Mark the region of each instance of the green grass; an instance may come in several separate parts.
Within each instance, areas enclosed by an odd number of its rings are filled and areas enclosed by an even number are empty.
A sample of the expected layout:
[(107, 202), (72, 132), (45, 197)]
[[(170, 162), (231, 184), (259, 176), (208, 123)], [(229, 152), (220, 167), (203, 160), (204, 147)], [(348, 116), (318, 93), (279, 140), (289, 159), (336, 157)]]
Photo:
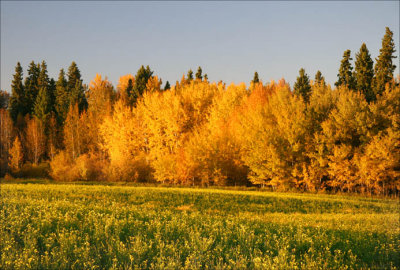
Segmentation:
[(1, 215), (0, 242), (1, 254), (0, 269), (129, 269), (133, 268), (172, 269), (186, 268), (193, 269), (347, 269), (400, 269), (400, 235), (399, 204), (397, 200), (343, 196), (206, 189), (114, 186), (92, 185), (18, 184), (1, 184)]

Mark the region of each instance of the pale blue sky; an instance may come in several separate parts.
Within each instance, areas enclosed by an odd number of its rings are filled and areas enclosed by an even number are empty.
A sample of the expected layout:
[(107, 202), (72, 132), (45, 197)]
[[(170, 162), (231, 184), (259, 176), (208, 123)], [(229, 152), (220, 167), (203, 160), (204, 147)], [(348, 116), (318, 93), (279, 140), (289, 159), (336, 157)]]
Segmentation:
[(364, 41), (373, 58), (377, 57), (386, 25), (394, 32), (397, 55), (399, 50), (399, 1), (377, 2), (368, 1), (345, 2), (333, 1), (285, 2), (281, 1), (251, 2), (154, 2), (106, 2), (83, 1), (69, 2), (1, 2), (1, 89), (9, 90), (16, 63), (20, 61), (24, 69), (24, 77), (30, 61), (46, 61), (50, 76), (57, 79), (60, 68), (67, 69), (72, 61), (76, 61), (86, 84), (98, 73), (109, 78), (115, 86), (120, 76), (129, 73), (135, 74), (140, 65), (149, 65), (164, 82), (168, 80), (172, 84), (191, 68), (196, 71), (199, 64), (211, 81), (240, 82), (248, 84), (256, 70), (263, 82), (284, 77), (292, 86), (300, 68), (304, 67), (311, 79), (320, 69), (329, 83), (334, 84), (344, 50), (351, 49), (353, 58)]

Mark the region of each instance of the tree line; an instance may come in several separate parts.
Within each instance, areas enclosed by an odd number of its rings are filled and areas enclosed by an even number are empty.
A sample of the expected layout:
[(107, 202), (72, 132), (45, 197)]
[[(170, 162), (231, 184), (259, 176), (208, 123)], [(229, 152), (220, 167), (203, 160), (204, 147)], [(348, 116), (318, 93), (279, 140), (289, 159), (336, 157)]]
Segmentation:
[(327, 83), (319, 70), (312, 81), (302, 68), (292, 89), (284, 80), (263, 83), (256, 72), (250, 86), (210, 82), (200, 66), (195, 74), (191, 70), (172, 86), (167, 82), (162, 88), (162, 82), (149, 67), (141, 66), (135, 76), (128, 74), (120, 77), (116, 90), (107, 79), (98, 75), (87, 85), (83, 84), (78, 66), (73, 61), (66, 73), (62, 68), (56, 81), (48, 76), (46, 63), (30, 63), (24, 80), (22, 66), (17, 62), (11, 88), (11, 96), (2, 90), (0, 97), (0, 135), (1, 175), (29, 176), (30, 170), (43, 166), (53, 179), (62, 181), (85, 180), (153, 182), (187, 185), (251, 185), (268, 186), (275, 189), (321, 190), (383, 194), (397, 194), (400, 190), (400, 85), (393, 73), (396, 67), (393, 62), (395, 49), (392, 32), (387, 27), (375, 65), (364, 42), (356, 55), (353, 69), (350, 49), (344, 52), (334, 89)]

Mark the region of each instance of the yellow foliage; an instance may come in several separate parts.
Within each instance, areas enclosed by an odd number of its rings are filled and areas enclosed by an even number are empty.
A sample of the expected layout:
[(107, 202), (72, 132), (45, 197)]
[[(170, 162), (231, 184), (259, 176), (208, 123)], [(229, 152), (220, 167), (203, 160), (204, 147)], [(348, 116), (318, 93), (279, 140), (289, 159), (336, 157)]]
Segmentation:
[(80, 115), (79, 113), (78, 104), (70, 106), (65, 123), (64, 128), (64, 144), (67, 152), (72, 159), (76, 159), (80, 155), (88, 151), (88, 134), (89, 134), (88, 130), (87, 115), (85, 111)]
[(77, 180), (78, 178), (78, 173), (74, 166), (72, 161), (68, 154), (64, 151), (60, 151), (54, 158), (50, 163), (50, 176), (54, 179), (60, 181), (70, 181)]
[(164, 182), (186, 182), (186, 179), (181, 179), (182, 169), (177, 162), (181, 157), (179, 153), (190, 136), (195, 127), (201, 126), (207, 119), (214, 95), (218, 91), (218, 87), (214, 84), (210, 84), (206, 82), (194, 82), (184, 84), (179, 87), (163, 92), (147, 92), (143, 95), (143, 99), (138, 102), (136, 110), (142, 113), (148, 140), (149, 156), (154, 169), (154, 176), (157, 181)]
[(121, 98), (125, 103), (126, 104), (130, 104), (131, 92), (135, 83), (135, 78), (132, 74), (129, 74), (122, 76), (119, 78), (119, 82), (117, 86), (117, 90), (118, 92), (117, 94), (120, 100)]
[(124, 101), (120, 100), (116, 102), (113, 115), (106, 117), (99, 129), (101, 135), (103, 139), (102, 149), (106, 151), (110, 161), (109, 169), (108, 167), (105, 172), (110, 180), (119, 181), (140, 181), (151, 180), (151, 170), (149, 166), (147, 155), (147, 140), (144, 128), (144, 122), (139, 110), (132, 111), (130, 107), (125, 105)]
[(20, 169), (23, 162), (23, 155), (22, 148), (20, 140), (18, 136), (17, 135), (10, 150), (9, 151), (9, 164), (8, 164), (12, 171), (15, 172), (19, 170)]
[(360, 176), (363, 181), (361, 183), (369, 193), (384, 193), (387, 189), (400, 191), (400, 131), (389, 128), (386, 134), (382, 133), (374, 137), (373, 139), (366, 148), (365, 153), (359, 160), (359, 170)]
[(153, 92), (156, 91), (160, 91), (161, 89), (162, 80), (160, 78), (159, 80), (157, 76), (151, 76), (147, 82), (146, 87), (147, 91)]
[(103, 179), (102, 170), (105, 164), (103, 164), (99, 158), (95, 155), (83, 154), (73, 161), (66, 151), (60, 151), (50, 162), (50, 176), (54, 179), (58, 181), (74, 181), (79, 180), (88, 181), (101, 180)]
[(35, 117), (26, 119), (27, 124), (25, 132), (25, 144), (27, 151), (28, 156), (28, 160), (32, 162), (37, 165), (44, 154), (46, 149), (46, 140), (44, 127), (42, 122)]

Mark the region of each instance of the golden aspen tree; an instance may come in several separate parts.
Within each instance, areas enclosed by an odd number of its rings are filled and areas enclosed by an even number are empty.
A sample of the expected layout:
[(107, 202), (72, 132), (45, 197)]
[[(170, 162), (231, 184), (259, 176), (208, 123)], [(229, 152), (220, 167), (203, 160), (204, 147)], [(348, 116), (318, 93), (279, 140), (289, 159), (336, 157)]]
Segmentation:
[(48, 157), (51, 159), (49, 160), (53, 160), (57, 152), (58, 144), (58, 129), (57, 120), (54, 114), (52, 114), (49, 120), (48, 138), (47, 143), (47, 149)]
[(133, 112), (131, 107), (127, 106), (122, 99), (116, 102), (112, 116), (107, 116), (101, 125), (99, 130), (103, 139), (102, 147), (107, 154), (110, 163), (106, 173), (110, 180), (119, 181), (151, 181), (151, 169), (148, 161), (147, 154), (146, 140), (144, 132), (143, 121), (140, 111), (136, 110)]
[(0, 109), (0, 177), (4, 175), (6, 173), (8, 164), (8, 154), (10, 149), (12, 145), (13, 127), (12, 121), (11, 117), (9, 113), (10, 112), (5, 109)]
[(351, 91), (344, 87), (338, 89), (336, 94), (338, 95), (336, 105), (329, 115), (329, 117), (322, 124), (323, 144), (326, 146), (328, 163), (329, 181), (334, 189), (347, 190), (352, 191), (357, 185), (359, 181), (356, 169), (357, 160), (353, 158), (361, 154), (362, 150), (368, 143), (373, 135), (371, 134), (374, 124), (373, 116), (365, 99), (362, 93)]
[(143, 99), (138, 101), (137, 109), (142, 110), (149, 136), (148, 140), (152, 165), (155, 170), (153, 175), (157, 181), (164, 182), (177, 182), (181, 183), (186, 180), (179, 179), (178, 175), (178, 171), (183, 171), (178, 167), (182, 165), (177, 163), (185, 143), (191, 135), (191, 132), (198, 126), (206, 122), (213, 96), (217, 90), (216, 84), (211, 85), (206, 82), (195, 83), (193, 82), (181, 85), (179, 89), (175, 88), (169, 91), (157, 92), (147, 92), (143, 95)]
[(371, 142), (367, 146), (364, 155), (360, 158), (359, 169), (360, 177), (362, 180), (362, 185), (368, 193), (388, 194), (388, 191), (396, 192), (400, 192), (400, 131), (390, 128), (374, 137)]
[(86, 133), (87, 138), (88, 148), (92, 153), (99, 152), (100, 149), (99, 146), (101, 143), (101, 139), (100, 135), (98, 131), (100, 125), (105, 117), (111, 114), (112, 107), (112, 103), (115, 95), (113, 87), (111, 83), (105, 77), (104, 81), (101, 76), (102, 75), (96, 74), (96, 76), (90, 83), (89, 88), (87, 94), (88, 108), (86, 116), (87, 134)]
[(135, 83), (135, 77), (131, 74), (127, 74), (120, 77), (119, 80), (117, 87), (117, 96), (118, 98), (123, 100), (126, 104), (131, 104), (132, 100), (130, 100), (131, 98), (133, 87)]
[(186, 169), (192, 173), (192, 181), (197, 184), (208, 185), (238, 185), (247, 183), (247, 170), (240, 158), (241, 146), (232, 131), (231, 120), (236, 108), (240, 105), (243, 98), (247, 93), (245, 84), (237, 86), (232, 84), (226, 89), (220, 87), (214, 96), (207, 122), (197, 127), (195, 131), (191, 134), (189, 139), (185, 146), (184, 150), (186, 159), (184, 164), (189, 167)]
[(44, 129), (43, 122), (39, 120), (35, 117), (31, 118), (27, 118), (26, 124), (25, 135), (25, 143), (27, 155), (27, 159), (31, 162), (37, 165), (45, 153), (46, 149), (46, 138)]
[(161, 90), (162, 80), (157, 77), (159, 76), (151, 76), (147, 82), (146, 87), (147, 91), (153, 92), (155, 91), (159, 91)]
[(79, 109), (77, 104), (70, 106), (65, 123), (64, 128), (64, 141), (65, 149), (72, 159), (74, 160), (82, 154), (87, 152), (87, 134), (88, 134), (87, 130), (86, 119), (87, 119), (86, 112), (83, 112), (81, 116), (79, 113)]
[(304, 165), (302, 172), (305, 189), (313, 191), (326, 188), (326, 182), (328, 179), (329, 174), (327, 170), (328, 164), (328, 153), (327, 148), (324, 143), (324, 138), (322, 134), (322, 124), (329, 116), (331, 112), (336, 106), (337, 95), (332, 90), (329, 85), (322, 83), (317, 83), (312, 86), (311, 95), (306, 110), (307, 123), (306, 124), (309, 134), (306, 139), (306, 146), (304, 154), (308, 160)]
[(284, 189), (295, 186), (301, 185), (301, 173), (304, 161), (304, 151), (307, 134), (305, 112), (305, 104), (299, 97), (293, 96), (288, 85), (284, 83), (277, 84), (266, 87), (261, 99), (250, 97), (254, 94), (256, 97), (261, 95), (257, 91), (253, 91), (248, 100), (247, 111), (241, 116), (242, 134), (245, 146), (245, 150), (242, 158), (251, 171), (249, 175), (250, 179), (254, 184), (269, 185), (275, 187)]
[(8, 164), (10, 168), (14, 173), (18, 171), (21, 167), (23, 163), (23, 151), (22, 146), (20, 140), (18, 136), (16, 136), (11, 148), (9, 150), (9, 162)]

